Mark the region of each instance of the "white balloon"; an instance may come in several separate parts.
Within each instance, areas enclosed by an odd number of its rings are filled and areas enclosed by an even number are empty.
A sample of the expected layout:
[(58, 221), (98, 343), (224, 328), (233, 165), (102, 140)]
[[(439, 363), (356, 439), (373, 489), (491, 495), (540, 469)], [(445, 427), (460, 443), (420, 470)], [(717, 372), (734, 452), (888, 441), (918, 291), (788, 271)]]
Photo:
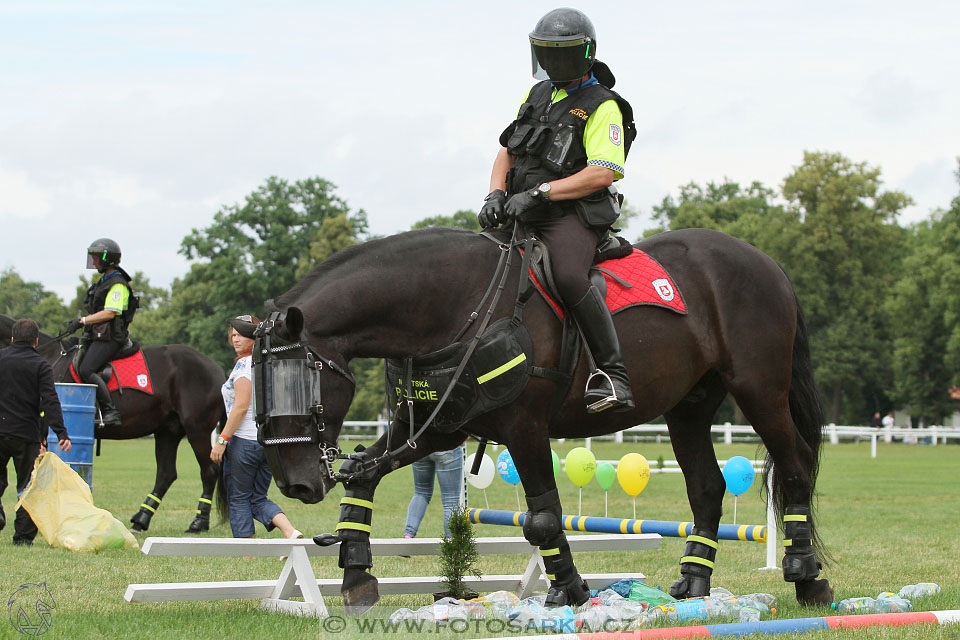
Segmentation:
[(475, 453), (468, 456), (465, 463), (465, 471), (468, 482), (476, 488), (483, 490), (490, 486), (495, 476), (495, 467), (491, 458), (485, 454), (482, 456), (479, 470), (477, 475), (471, 475), (470, 471), (473, 468)]

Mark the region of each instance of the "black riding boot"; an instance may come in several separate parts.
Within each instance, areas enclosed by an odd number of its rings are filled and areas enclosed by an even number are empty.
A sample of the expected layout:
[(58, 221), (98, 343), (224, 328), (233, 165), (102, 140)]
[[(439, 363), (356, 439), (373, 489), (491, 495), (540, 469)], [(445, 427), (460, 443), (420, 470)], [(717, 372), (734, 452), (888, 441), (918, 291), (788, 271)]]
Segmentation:
[(617, 333), (610, 313), (601, 294), (595, 286), (591, 286), (583, 298), (570, 309), (584, 337), (598, 369), (588, 379), (584, 397), (588, 412), (595, 413), (611, 408), (617, 411), (626, 411), (634, 408), (634, 404), (628, 376), (623, 362)]
[(90, 384), (95, 384), (97, 388), (96, 395), (102, 418), (102, 426), (120, 426), (122, 421), (120, 412), (116, 408), (112, 401), (112, 399), (106, 383), (99, 374), (93, 373), (89, 373), (86, 379)]

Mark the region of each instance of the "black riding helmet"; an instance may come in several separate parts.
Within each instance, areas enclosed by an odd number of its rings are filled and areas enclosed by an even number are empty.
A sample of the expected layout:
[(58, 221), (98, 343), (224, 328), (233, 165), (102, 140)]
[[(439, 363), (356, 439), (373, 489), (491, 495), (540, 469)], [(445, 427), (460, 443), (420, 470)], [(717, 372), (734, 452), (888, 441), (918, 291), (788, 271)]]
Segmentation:
[[(119, 265), (121, 258), (121, 250), (119, 245), (111, 239), (107, 238), (101, 238), (92, 242), (87, 251), (87, 269), (96, 269), (101, 273), (107, 268)], [(99, 266), (95, 258), (99, 259)]]
[(577, 81), (589, 72), (593, 65), (596, 57), (596, 31), (590, 19), (580, 11), (570, 8), (560, 8), (551, 11), (542, 17), (529, 35), (531, 46), (532, 69), (534, 77), (541, 80), (550, 79), (555, 85), (562, 86)]

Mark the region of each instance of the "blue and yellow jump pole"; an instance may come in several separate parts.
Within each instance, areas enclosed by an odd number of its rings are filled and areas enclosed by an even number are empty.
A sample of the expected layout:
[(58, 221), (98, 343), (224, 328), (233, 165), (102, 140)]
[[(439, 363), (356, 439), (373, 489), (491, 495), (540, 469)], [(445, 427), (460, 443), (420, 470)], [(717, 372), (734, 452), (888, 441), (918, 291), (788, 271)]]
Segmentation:
[[(693, 532), (693, 522), (664, 521), (640, 519), (624, 519), (584, 516), (563, 515), (562, 520), (563, 530), (599, 533), (622, 533), (626, 534), (655, 533), (667, 537), (686, 537)], [(522, 527), (526, 513), (474, 508), (470, 508), (468, 514), (470, 521), (477, 524), (490, 524)], [(767, 527), (759, 525), (740, 525), (720, 524), (718, 534), (720, 540), (749, 541), (765, 543)]]

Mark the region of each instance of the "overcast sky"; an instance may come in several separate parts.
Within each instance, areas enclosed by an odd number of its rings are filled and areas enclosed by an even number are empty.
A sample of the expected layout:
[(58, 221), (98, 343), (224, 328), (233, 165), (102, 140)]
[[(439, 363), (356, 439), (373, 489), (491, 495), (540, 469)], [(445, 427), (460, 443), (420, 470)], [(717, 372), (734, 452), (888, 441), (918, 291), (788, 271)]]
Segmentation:
[[(558, 5), (543, 1), (273, 2), (47, 2), (36, 0), (0, 4), (0, 269), (12, 267), (27, 280), (39, 281), (69, 302), (85, 263), (85, 249), (95, 237), (111, 236), (123, 247), (124, 267), (145, 272), (154, 285), (168, 286), (189, 267), (177, 248), (190, 229), (206, 227), (221, 206), (238, 202), (272, 174), (292, 181), (316, 175), (331, 181), (351, 207), (366, 209), (374, 234), (404, 231), (420, 218), (478, 207), (486, 192), (498, 137), (531, 84), (527, 35), (542, 14)], [(906, 191), (917, 203), (900, 218), (903, 224), (926, 218), (933, 209), (947, 206), (960, 189), (953, 175), (960, 150), (959, 2), (684, 1), (592, 2), (576, 5), (590, 15), (598, 31), (598, 55), (617, 74), (617, 90), (634, 105), (639, 133), (619, 188), (642, 214), (687, 181), (759, 180), (775, 188), (809, 150), (833, 151), (880, 167), (887, 187)], [(631, 239), (651, 223), (644, 218), (626, 231)]]

